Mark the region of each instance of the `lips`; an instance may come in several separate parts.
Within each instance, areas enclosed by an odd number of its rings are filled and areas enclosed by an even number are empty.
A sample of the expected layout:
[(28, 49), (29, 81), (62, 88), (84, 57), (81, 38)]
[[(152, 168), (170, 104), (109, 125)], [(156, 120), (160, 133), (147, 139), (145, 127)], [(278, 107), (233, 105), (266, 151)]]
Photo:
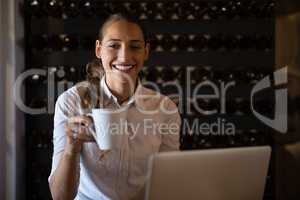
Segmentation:
[(137, 65), (125, 64), (116, 64), (111, 66), (113, 66), (113, 68), (114, 68), (118, 70), (118, 71), (127, 72), (129, 71)]

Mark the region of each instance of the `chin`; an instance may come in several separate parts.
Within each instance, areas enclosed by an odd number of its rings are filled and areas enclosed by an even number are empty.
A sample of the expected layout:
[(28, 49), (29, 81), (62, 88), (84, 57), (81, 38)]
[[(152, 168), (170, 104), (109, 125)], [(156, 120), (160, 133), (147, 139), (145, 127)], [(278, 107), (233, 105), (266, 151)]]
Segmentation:
[(136, 76), (125, 73), (117, 73), (113, 75), (113, 80), (114, 80), (120, 83), (125, 84), (129, 84), (127, 83), (132, 82), (133, 86), (136, 79), (138, 77)]

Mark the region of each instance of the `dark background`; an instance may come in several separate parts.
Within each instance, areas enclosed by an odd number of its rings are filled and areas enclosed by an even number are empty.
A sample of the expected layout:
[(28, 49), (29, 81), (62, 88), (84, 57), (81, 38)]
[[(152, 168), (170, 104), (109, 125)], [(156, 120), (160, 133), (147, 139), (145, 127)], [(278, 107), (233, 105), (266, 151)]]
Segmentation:
[[(296, 0), (239, 0), (231, 0), (157, 1), (119, 1), (89, 0), (74, 1), (62, 0), (26, 0), (18, 5), (24, 24), (24, 39), (20, 44), (24, 47), (25, 67), (23, 71), (35, 68), (47, 70), (53, 79), (54, 92), (50, 103), (47, 98), (49, 87), (47, 77), (32, 75), (26, 79), (25, 96), (26, 105), (35, 108), (47, 107), (47, 113), (35, 114), (25, 114), (24, 131), (24, 142), (25, 148), (22, 169), (18, 169), (25, 184), (17, 187), (26, 192), (22, 199), (51, 199), (47, 180), (51, 167), (53, 119), (53, 106), (58, 95), (73, 84), (85, 79), (85, 65), (94, 58), (94, 42), (97, 37), (98, 30), (105, 17), (114, 12), (129, 12), (139, 18), (150, 34), (151, 55), (141, 73), (141, 81), (152, 81), (161, 85), (162, 93), (169, 95), (174, 92), (174, 88), (163, 87), (163, 83), (176, 80), (184, 89), (185, 93), (188, 88), (185, 81), (191, 80), (193, 89), (196, 83), (209, 80), (215, 83), (235, 81), (236, 85), (226, 93), (226, 114), (206, 115), (197, 111), (184, 94), (180, 111), (182, 119), (192, 122), (197, 118), (201, 122), (215, 122), (220, 116), (237, 127), (235, 136), (213, 135), (204, 135), (194, 132), (188, 134), (184, 126), (181, 131), (180, 148), (184, 150), (266, 145), (272, 146), (272, 156), (268, 172), (264, 196), (264, 200), (299, 199), (300, 195), (297, 189), (299, 182), (299, 160), (300, 156), (298, 124), (299, 120), (299, 75), (298, 71), (299, 67), (299, 18), (300, 3)], [(250, 111), (250, 93), (252, 88), (259, 80), (268, 75), (272, 78), (272, 74), (276, 69), (289, 65), (289, 129), (287, 134), (283, 135), (261, 123)], [(274, 92), (272, 87), (254, 98), (255, 110), (271, 118), (274, 112)], [(209, 110), (214, 109), (220, 110), (220, 104), (217, 100), (199, 99), (197, 102), (201, 108)], [(204, 88), (200, 91), (207, 94), (212, 91), (208, 88)], [(188, 70), (192, 70), (192, 77), (185, 76)], [(192, 114), (186, 111), (191, 105)], [(172, 99), (179, 104), (178, 98)]]

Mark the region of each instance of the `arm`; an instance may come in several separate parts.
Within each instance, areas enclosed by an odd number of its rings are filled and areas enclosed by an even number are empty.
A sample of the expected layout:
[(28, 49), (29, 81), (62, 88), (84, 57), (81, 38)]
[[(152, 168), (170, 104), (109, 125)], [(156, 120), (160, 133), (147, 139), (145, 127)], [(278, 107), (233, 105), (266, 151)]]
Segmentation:
[[(54, 131), (53, 142), (54, 146), (53, 159), (51, 174), (49, 178), (49, 185), (52, 196), (54, 200), (58, 200), (62, 199), (65, 200), (74, 199), (77, 193), (79, 183), (80, 173), (80, 152), (82, 148), (82, 143), (86, 141), (92, 141), (92, 139), (87, 135), (85, 131), (84, 126), (89, 124), (89, 120), (85, 117), (81, 116), (74, 116), (78, 115), (75, 108), (76, 108), (75, 104), (76, 100), (68, 97), (64, 93), (57, 101), (55, 110), (54, 123)], [(72, 127), (76, 127), (74, 126), (80, 127), (78, 135), (76, 139), (73, 138), (73, 131)]]
[(54, 200), (61, 200), (59, 199), (69, 200), (74, 199), (77, 193), (77, 191), (79, 183), (80, 174), (79, 163), (79, 153), (71, 150), (73, 148), (71, 144), (67, 144), (65, 150), (62, 155), (61, 159), (56, 169), (53, 174), (50, 178), (49, 184), (51, 193)]

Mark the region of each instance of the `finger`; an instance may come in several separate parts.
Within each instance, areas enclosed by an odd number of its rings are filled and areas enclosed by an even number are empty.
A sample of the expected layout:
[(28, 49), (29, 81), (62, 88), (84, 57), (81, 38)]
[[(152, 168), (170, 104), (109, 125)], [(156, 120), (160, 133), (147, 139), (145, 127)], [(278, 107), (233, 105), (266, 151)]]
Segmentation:
[(88, 117), (82, 116), (74, 116), (76, 117), (71, 117), (68, 121), (69, 124), (82, 124), (86, 126), (88, 126), (90, 123), (90, 119)]
[(86, 139), (85, 138), (85, 142), (96, 142), (95, 138), (94, 137), (90, 137)]
[(79, 129), (78, 134), (78, 138), (82, 140), (89, 141), (94, 141), (94, 137), (90, 134), (87, 127), (83, 126), (82, 125)]
[(69, 126), (72, 131), (75, 132), (82, 134), (80, 135), (85, 135), (92, 136), (91, 131), (90, 131), (92, 128), (92, 126), (86, 126), (79, 124), (70, 124)]
[(78, 133), (80, 128), (85, 126), (78, 123), (69, 123), (68, 125), (69, 129), (73, 132), (77, 132)]
[(65, 128), (66, 134), (69, 139), (73, 142), (78, 143), (76, 142), (80, 142), (78, 139), (78, 132), (71, 131), (73, 130), (68, 126), (66, 124)]
[(73, 133), (71, 128), (69, 124), (66, 124), (65, 127), (65, 131), (68, 136), (71, 137)]
[(70, 124), (66, 126), (66, 131), (67, 135), (73, 139), (74, 140), (80, 140), (86, 142), (93, 142), (95, 141), (94, 137), (90, 134), (88, 132), (88, 128), (85, 126), (78, 124)]
[(89, 135), (96, 135), (92, 133), (95, 131), (93, 131), (94, 127), (93, 126), (94, 124), (93, 119), (92, 117), (87, 115), (82, 115), (84, 116), (80, 116), (87, 122), (89, 123), (85, 124), (85, 125), (88, 129), (86, 133)]
[(93, 123), (93, 118), (92, 117), (87, 115), (83, 115), (82, 117), (87, 121), (89, 122), (89, 124)]

